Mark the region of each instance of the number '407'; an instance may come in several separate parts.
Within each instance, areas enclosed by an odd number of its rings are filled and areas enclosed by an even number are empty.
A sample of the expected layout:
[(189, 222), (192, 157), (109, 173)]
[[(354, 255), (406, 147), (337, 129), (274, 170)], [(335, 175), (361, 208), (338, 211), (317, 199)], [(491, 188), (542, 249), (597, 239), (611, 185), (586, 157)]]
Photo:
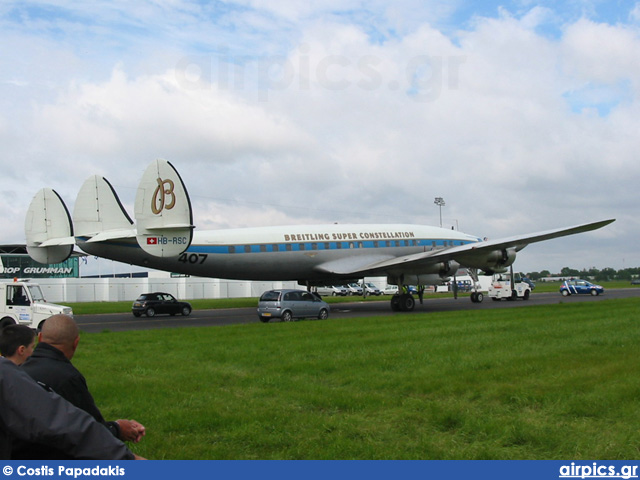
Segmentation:
[(189, 253), (184, 253), (180, 255), (178, 262), (193, 264), (203, 264), (208, 256), (207, 254), (198, 254), (194, 253), (188, 254)]

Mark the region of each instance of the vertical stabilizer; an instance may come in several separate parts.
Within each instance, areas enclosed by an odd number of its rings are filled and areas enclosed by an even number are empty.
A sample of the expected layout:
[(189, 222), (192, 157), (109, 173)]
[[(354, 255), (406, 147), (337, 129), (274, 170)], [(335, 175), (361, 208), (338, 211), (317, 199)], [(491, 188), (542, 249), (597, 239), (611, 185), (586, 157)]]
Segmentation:
[(160, 257), (168, 257), (178, 255), (188, 248), (192, 239), (193, 231), (191, 203), (188, 194), (180, 176), (175, 168), (166, 160), (158, 159), (151, 163), (144, 172), (136, 195), (135, 206), (135, 216), (137, 231), (137, 240), (141, 248), (149, 254)]
[(75, 236), (80, 237), (86, 237), (88, 242), (94, 242), (112, 238), (120, 238), (135, 235), (135, 229), (132, 221), (122, 205), (117, 194), (110, 183), (103, 177), (95, 175), (86, 180), (79, 191), (75, 204), (73, 214), (73, 222), (75, 229)]
[(35, 261), (45, 264), (59, 263), (64, 261), (71, 255), (75, 241), (73, 234), (73, 227), (68, 210), (62, 199), (54, 190), (46, 188), (37, 192), (32, 201), (27, 212), (25, 223), (26, 246), (29, 254)]

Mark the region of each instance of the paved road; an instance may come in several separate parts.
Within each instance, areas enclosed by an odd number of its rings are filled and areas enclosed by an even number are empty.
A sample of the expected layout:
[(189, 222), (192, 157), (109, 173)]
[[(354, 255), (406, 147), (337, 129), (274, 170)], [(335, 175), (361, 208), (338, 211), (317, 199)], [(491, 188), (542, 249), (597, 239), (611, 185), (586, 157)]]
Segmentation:
[[(169, 328), (184, 326), (194, 327), (199, 326), (219, 326), (250, 323), (259, 323), (255, 308), (239, 308), (237, 309), (205, 310), (194, 311), (189, 317), (177, 316), (135, 317), (131, 314), (76, 315), (75, 319), (83, 332), (122, 331)], [(610, 289), (603, 295), (594, 297), (587, 295), (575, 295), (563, 298), (559, 293), (533, 293), (529, 301), (492, 301), (485, 296), (485, 301), (480, 304), (472, 304), (467, 296), (456, 300), (452, 298), (425, 298), (424, 304), (416, 303), (415, 312), (419, 313), (504, 308), (518, 308), (524, 306), (580, 302), (593, 302), (619, 298), (640, 297), (640, 288)], [(332, 305), (331, 318), (350, 318), (368, 316), (392, 316), (402, 314), (390, 311), (389, 296), (384, 296), (380, 302), (357, 302)]]

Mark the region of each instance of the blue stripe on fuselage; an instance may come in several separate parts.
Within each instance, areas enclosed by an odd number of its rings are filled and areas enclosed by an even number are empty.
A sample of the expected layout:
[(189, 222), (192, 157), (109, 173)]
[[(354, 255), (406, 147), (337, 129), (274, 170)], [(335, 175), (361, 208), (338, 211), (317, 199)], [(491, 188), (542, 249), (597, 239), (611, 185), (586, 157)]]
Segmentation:
[(448, 240), (440, 239), (436, 240), (416, 239), (409, 240), (371, 240), (334, 242), (336, 241), (322, 242), (271, 243), (251, 244), (223, 245), (191, 245), (186, 251), (193, 253), (220, 254), (259, 253), (273, 252), (337, 250), (390, 248), (399, 247), (424, 247), (433, 249), (463, 245), (474, 242), (459, 240)]

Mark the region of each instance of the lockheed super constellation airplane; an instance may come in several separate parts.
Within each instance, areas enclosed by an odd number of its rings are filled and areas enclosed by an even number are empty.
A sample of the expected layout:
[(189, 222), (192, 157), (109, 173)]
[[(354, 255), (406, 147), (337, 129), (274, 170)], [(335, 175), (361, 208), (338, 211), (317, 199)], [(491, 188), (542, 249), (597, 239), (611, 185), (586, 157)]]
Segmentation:
[[(505, 271), (515, 262), (516, 254), (528, 244), (597, 229), (609, 224), (613, 219), (564, 228), (488, 241), (456, 231), (437, 227), (397, 224), (286, 226), (194, 232), (190, 199), (180, 176), (172, 164), (164, 160), (155, 160), (144, 172), (135, 198), (135, 224), (126, 212), (110, 183), (104, 177), (92, 176), (83, 184), (76, 199), (72, 219), (63, 201), (53, 189), (42, 189), (34, 197), (28, 210), (25, 225), (27, 249), (32, 259), (45, 264), (62, 262), (71, 254), (75, 245), (89, 254), (131, 264), (167, 271), (205, 277), (248, 280), (295, 280), (308, 287), (327, 284), (340, 284), (370, 276), (387, 276), (388, 283), (398, 285), (400, 293), (392, 297), (392, 310), (412, 311), (416, 303), (405, 287), (409, 285), (438, 285), (450, 279), (461, 266), (467, 268), (476, 280), (479, 269), (488, 274)], [(482, 293), (476, 290), (471, 295), (472, 302), (482, 302)]]

